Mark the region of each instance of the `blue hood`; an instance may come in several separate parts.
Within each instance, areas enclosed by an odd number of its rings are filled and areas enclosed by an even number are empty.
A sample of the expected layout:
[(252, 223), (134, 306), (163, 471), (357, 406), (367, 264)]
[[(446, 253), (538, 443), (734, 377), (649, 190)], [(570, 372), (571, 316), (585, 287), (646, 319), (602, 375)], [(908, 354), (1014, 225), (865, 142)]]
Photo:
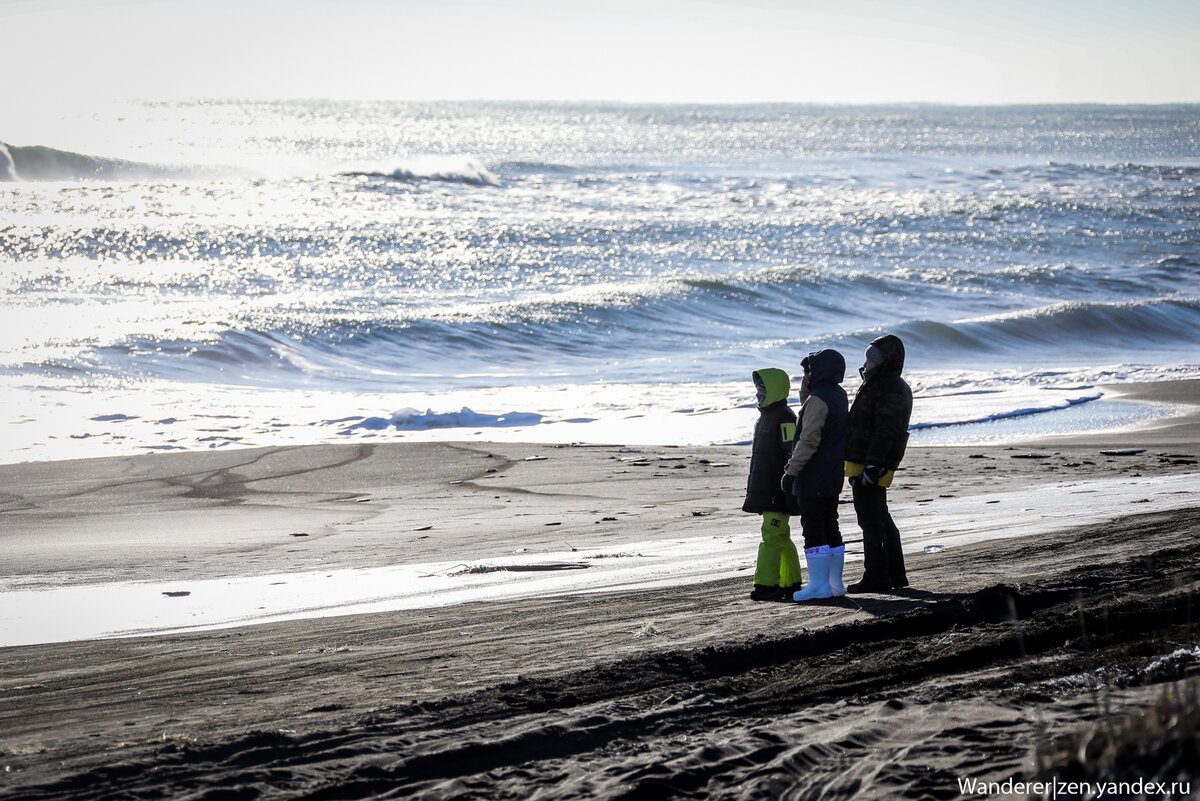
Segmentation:
[(845, 376), (846, 363), (841, 353), (832, 349), (823, 349), (810, 354), (807, 358), (809, 369), (809, 387), (841, 384)]

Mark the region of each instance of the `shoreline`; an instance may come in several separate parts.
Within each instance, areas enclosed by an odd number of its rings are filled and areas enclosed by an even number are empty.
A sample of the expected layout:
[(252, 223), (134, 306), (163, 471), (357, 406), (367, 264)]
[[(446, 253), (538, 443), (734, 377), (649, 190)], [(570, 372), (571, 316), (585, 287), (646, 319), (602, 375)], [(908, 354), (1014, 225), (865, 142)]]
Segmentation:
[[(105, 592), (125, 599), (111, 604), (112, 624), (81, 625), (53, 639), (75, 639), (339, 614), (364, 608), (410, 608), (592, 587), (651, 586), (666, 579), (648, 557), (686, 562), (689, 582), (734, 574), (738, 560), (729, 551), (754, 551), (757, 536), (739, 509), (747, 447), (565, 446), (524, 443), (394, 443), (298, 446), (165, 454), (0, 466), (0, 484), (11, 490), (0, 502), (9, 531), (2, 545), (11, 566), (0, 582), (10, 599), (6, 628), (21, 629), (10, 607), (58, 608), (62, 619), (76, 621), (69, 608), (85, 608), (93, 618), (105, 616)], [(1132, 499), (1145, 504), (1141, 511), (1175, 509), (1190, 485), (1152, 485), (1127, 479), (1189, 474), (1189, 458), (1171, 459), (1152, 449), (1176, 442), (1200, 442), (1200, 380), (1187, 385), (1148, 385), (1128, 393), (1132, 400), (1173, 400), (1179, 412), (1150, 427), (998, 445), (911, 447), (891, 504), (909, 532), (908, 549), (977, 541), (1017, 530), (1033, 534), (1075, 522), (1118, 516)], [(522, 576), (527, 589), (496, 583), (497, 575), (444, 579), (455, 571), (548, 563), (592, 568), (587, 575)], [(1084, 481), (1103, 488), (1097, 501), (1061, 513), (1055, 489)], [(985, 493), (1011, 498), (986, 510), (986, 526), (972, 528), (978, 505), (965, 499)], [(29, 634), (9, 635), (0, 646), (36, 642), (37, 612), (22, 623)], [(1025, 447), (1039, 457), (1023, 465), (1006, 457)], [(1130, 449), (1133, 442), (1143, 451), (1102, 458), (1102, 448)], [(193, 596), (164, 608), (159, 595)], [(1041, 527), (1028, 525), (1030, 514), (1047, 520)], [(263, 612), (239, 616), (238, 605)], [(142, 613), (152, 600), (162, 612)], [(1073, 496), (1090, 491), (1076, 487), (1063, 491)], [(842, 525), (854, 529), (848, 507)]]
[[(503, 548), (481, 548), (476, 541), (456, 540), (454, 556), (426, 562), (382, 561), (378, 565), (238, 574), (229, 560), (211, 565), (212, 575), (176, 569), (171, 577), (113, 581), (96, 569), (91, 580), (46, 586), (44, 576), (8, 580), (0, 604), (0, 648), (128, 637), (151, 637), (359, 614), (409, 612), (445, 606), (490, 603), (549, 596), (561, 597), (697, 584), (732, 578), (746, 570), (746, 556), (757, 549), (757, 533), (718, 511), (718, 520), (679, 527), (662, 537), (631, 541), (610, 530), (598, 540), (575, 528), (560, 534), (568, 539), (541, 542), (542, 548), (517, 544), (528, 540), (505, 540)], [(899, 491), (891, 509), (905, 527), (907, 557), (1001, 539), (1038, 538), (1075, 526), (1120, 520), (1135, 503), (1139, 514), (1190, 512), (1200, 496), (1200, 475), (1178, 470), (1195, 460), (1158, 460), (1171, 467), (1147, 476), (1145, 463), (1112, 476), (1083, 478), (1049, 476), (1035, 488), (1017, 489), (1011, 476), (991, 487), (959, 485), (956, 492), (914, 499)], [(848, 573), (860, 570), (861, 543), (846, 509), (841, 523), (846, 530)], [(995, 461), (1005, 454), (972, 453), (968, 458)], [(1056, 455), (1043, 454), (1048, 470), (1056, 470)], [(693, 510), (693, 517), (706, 517), (715, 513)]]
[[(3, 646), (253, 624), (275, 620), (486, 601), (533, 594), (657, 585), (677, 579), (662, 563), (683, 563), (687, 582), (734, 576), (742, 552), (754, 552), (757, 535), (739, 509), (747, 448), (738, 445), (697, 448), (545, 445), (533, 443), (396, 443), (300, 446), (165, 454), (0, 466), (0, 509), (9, 530), (1, 545), (9, 567), (0, 578)], [(1130, 502), (1143, 504), (1138, 512), (1176, 510), (1188, 492), (1200, 492), (1186, 479), (1198, 455), (1156, 449), (1200, 439), (1200, 381), (1137, 386), (1121, 397), (1174, 403), (1177, 413), (1150, 426), (1001, 445), (921, 446), (911, 448), (891, 503), (907, 534), (906, 549), (952, 546), (1022, 532), (1029, 535), (1122, 515)], [(983, 494), (993, 498), (986, 510), (970, 499)], [(842, 527), (855, 529), (847, 500)], [(40, 633), (51, 618), (61, 621), (55, 632)], [(1107, 448), (1130, 452), (1103, 457)], [(848, 563), (862, 558), (851, 546)]]
[[(954, 775), (1001, 779), (1030, 770), (1037, 716), (1062, 732), (1095, 719), (1095, 668), (1131, 678), (1190, 632), (1158, 633), (1162, 611), (1191, 603), (1200, 548), (1199, 494), (1171, 490), (1176, 506), (1152, 513), (1144, 483), (1200, 477), (1200, 403), (1182, 386), (1181, 413), (1158, 428), (1001, 446), (914, 448), (893, 490), (893, 509), (908, 547), (967, 532), (943, 551), (909, 553), (911, 590), (814, 604), (757, 604), (747, 600), (757, 527), (740, 507), (746, 449), (570, 447), (504, 443), (411, 443), (274, 448), (2, 466), (8, 564), (21, 566), (4, 580), (84, 584), (159, 578), (181, 588), (204, 577), (332, 569), (372, 569), (392, 563), (534, 561), (565, 553), (623, 554), (633, 543), (708, 539), (742, 566), (725, 575), (686, 558), (663, 560), (659, 584), (558, 591), (458, 604), (238, 626), (205, 631), (0, 647), (0, 797), (100, 799), (130, 791), (176, 796), (222, 788), (312, 798), (336, 786), (346, 799), (396, 792), (467, 798), (539, 792), (549, 798), (616, 797), (654, 776), (707, 776), (712, 792), (789, 775), (800, 783), (843, 779), (797, 769), (819, 751), (839, 776), (860, 777), (847, 797), (917, 797), (949, 787)], [(1039, 494), (1101, 486), (1130, 489), (1082, 496), (1113, 513), (1092, 523), (1073, 508), (1028, 513)], [(970, 541), (989, 520), (1052, 516), (1037, 536)], [(1133, 678), (1111, 694), (1114, 709), (1137, 709), (1157, 683)], [(1091, 650), (1077, 647), (1080, 604), (1091, 620)], [(1009, 606), (1020, 614), (1025, 654), (1017, 650)], [(846, 505), (841, 520), (849, 541), (858, 533)]]
[[(29, 406), (61, 409), (45, 419), (14, 413), (0, 458), (10, 464), (156, 454), (161, 455), (268, 447), (409, 442), (542, 444), (625, 443), (659, 447), (671, 444), (689, 448), (744, 443), (749, 436), (753, 404), (747, 404), (744, 383), (715, 384), (554, 385), (429, 395), (310, 392), (274, 392), (256, 395), (246, 388), (213, 387), (200, 402), (184, 387), (161, 386), (128, 393), (74, 393), (60, 387), (30, 400), (10, 386), (0, 386), (0, 402), (17, 411)], [(990, 444), (1123, 430), (1153, 422), (1170, 408), (1153, 397), (1134, 399), (1139, 387), (1163, 387), (1168, 394), (1180, 394), (1168, 384), (1198, 385), (1197, 377), (1129, 384), (1044, 386), (1033, 376), (1034, 383), (961, 391), (958, 384), (935, 379), (936, 388), (917, 391), (912, 446)]]
[(1170, 417), (1144, 422), (1126, 430), (1093, 432), (1071, 435), (1071, 443), (1080, 445), (1091, 444), (1118, 447), (1130, 437), (1136, 437), (1147, 447), (1168, 447), (1183, 441), (1200, 441), (1200, 380), (1185, 379), (1177, 381), (1100, 385), (1102, 391), (1114, 393), (1114, 399), (1164, 404), (1174, 408), (1174, 412)]

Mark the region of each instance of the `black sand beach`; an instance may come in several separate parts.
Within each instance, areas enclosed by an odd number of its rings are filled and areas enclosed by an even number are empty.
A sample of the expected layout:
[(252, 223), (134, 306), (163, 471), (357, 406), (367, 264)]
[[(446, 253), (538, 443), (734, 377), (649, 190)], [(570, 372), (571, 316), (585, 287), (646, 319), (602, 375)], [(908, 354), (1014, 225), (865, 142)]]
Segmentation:
[[(1148, 670), (1162, 656), (1198, 646), (1194, 614), (1200, 527), (1200, 501), (1182, 511), (1144, 514), (1135, 503), (1117, 520), (910, 556), (910, 589), (804, 605), (755, 603), (746, 598), (750, 578), (709, 580), (682, 571), (678, 586), (511, 600), (143, 637), (0, 648), (0, 798), (73, 798), (954, 798), (963, 793), (959, 780), (998, 781), (1034, 773), (1036, 750), (1055, 736), (1147, 707), (1167, 683), (1198, 671), (1194, 655)], [(684, 469), (624, 467), (617, 448), (391, 444), (186, 454), (0, 467), (6, 581), (17, 587), (62, 582), (235, 575), (432, 559), (468, 548), (474, 557), (570, 542), (573, 547), (755, 526), (738, 508), (744, 477), (744, 448), (689, 450)], [(1196, 382), (1126, 387), (1131, 395), (1184, 404), (1186, 414), (1154, 429), (999, 447), (913, 449), (893, 494), (896, 501), (993, 493), (1067, 475), (1082, 478), (1195, 474), (1200, 450)], [(1036, 448), (1045, 458), (1011, 459)], [(855, 531), (848, 505), (842, 525)]]

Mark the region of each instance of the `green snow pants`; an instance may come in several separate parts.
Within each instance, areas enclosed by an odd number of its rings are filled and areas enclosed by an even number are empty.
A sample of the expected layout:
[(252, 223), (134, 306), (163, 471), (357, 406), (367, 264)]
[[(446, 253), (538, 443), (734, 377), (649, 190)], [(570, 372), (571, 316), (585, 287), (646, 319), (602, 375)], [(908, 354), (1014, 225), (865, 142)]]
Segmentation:
[(759, 547), (754, 580), (754, 584), (769, 587), (786, 587), (799, 586), (802, 582), (801, 568), (797, 549), (790, 536), (789, 515), (775, 513), (763, 513), (762, 518), (762, 540)]

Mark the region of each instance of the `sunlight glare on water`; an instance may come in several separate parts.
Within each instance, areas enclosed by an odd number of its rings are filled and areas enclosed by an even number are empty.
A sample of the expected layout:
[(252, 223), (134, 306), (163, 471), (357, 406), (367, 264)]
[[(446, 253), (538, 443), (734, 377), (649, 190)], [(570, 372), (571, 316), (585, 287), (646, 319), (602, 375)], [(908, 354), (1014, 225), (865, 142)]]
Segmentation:
[[(1012, 108), (728, 106), (496, 103), (209, 101), (136, 102), (70, 113), (55, 126), (4, 131), (20, 181), (0, 183), (0, 283), (4, 318), (20, 322), (0, 333), (0, 377), (15, 408), (54, 409), (71, 436), (86, 431), (94, 392), (128, 408), (155, 404), (138, 396), (153, 385), (199, 413), (225, 393), (242, 396), (244, 427), (256, 429), (286, 406), (289, 427), (322, 428), (298, 403), (277, 403), (287, 392), (324, 393), (354, 411), (386, 416), (401, 408), (537, 413), (547, 421), (604, 416), (606, 432), (662, 395), (665, 410), (694, 405), (681, 386), (733, 387), (758, 366), (777, 365), (797, 374), (803, 355), (822, 346), (841, 349), (853, 369), (868, 341), (887, 330), (907, 342), (909, 376), (927, 395), (1001, 378), (1017, 394), (1053, 371), (1062, 385), (1196, 375), (1200, 325), (1199, 225), (1195, 213), (1197, 116), (1188, 108)], [(566, 386), (586, 389), (578, 414), (556, 405), (554, 393)], [(36, 455), (50, 437), (20, 435), (22, 454)], [(725, 411), (740, 407), (742, 391), (716, 389)], [(113, 437), (114, 447), (155, 447), (153, 440)], [(727, 440), (727, 426), (707, 441)]]

